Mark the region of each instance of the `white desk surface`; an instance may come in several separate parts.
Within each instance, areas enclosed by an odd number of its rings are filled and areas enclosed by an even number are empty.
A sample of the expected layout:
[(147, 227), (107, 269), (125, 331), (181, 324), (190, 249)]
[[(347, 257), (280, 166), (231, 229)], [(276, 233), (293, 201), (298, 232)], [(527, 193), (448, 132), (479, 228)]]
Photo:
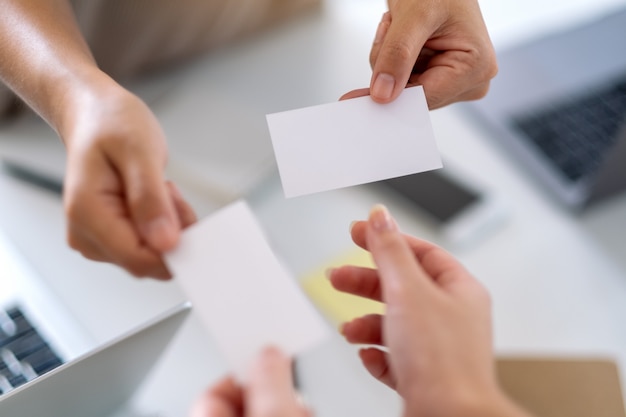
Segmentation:
[[(471, 248), (452, 251), (488, 286), (494, 301), (495, 344), (498, 354), (604, 355), (615, 358), (626, 371), (626, 242), (626, 194), (577, 217), (554, 204), (523, 172), (519, 171), (479, 129), (453, 106), (432, 113), (434, 128), (442, 152), (464, 169), (503, 195), (511, 208), (509, 221), (490, 236)], [(258, 109), (259, 114), (331, 101), (346, 91), (368, 84), (367, 52), (377, 21), (385, 6), (382, 0), (346, 0), (336, 3), (321, 14), (285, 29), (292, 36), (259, 38), (230, 52), (217, 52), (220, 61), (206, 67), (207, 83), (244, 74), (240, 64), (249, 58), (258, 61), (259, 72), (248, 66), (246, 79), (231, 80), (232, 89), (252, 95), (247, 105)], [(109, 339), (185, 298), (174, 282), (168, 283), (132, 279), (117, 267), (89, 262), (68, 248), (65, 241), (64, 216), (60, 199), (4, 175), (0, 175), (0, 224), (64, 302), (100, 342)], [(365, 186), (285, 200), (275, 173), (248, 196), (275, 249), (298, 277), (352, 247), (347, 230), (351, 220), (363, 218), (380, 196)], [(319, 416), (355, 415), (364, 416), (399, 415), (399, 404), (394, 394), (374, 381), (361, 368), (354, 349), (338, 338), (300, 359), (303, 390)], [(225, 371), (209, 335), (192, 316), (137, 398), (141, 408), (165, 416), (183, 416), (197, 393)], [(538, 22), (547, 22), (564, 11), (555, 5), (540, 12), (529, 2), (520, 3), (513, 0), (483, 0), (481, 4), (496, 45), (505, 45), (529, 35), (526, 23), (534, 16)], [(426, 224), (412, 216), (409, 207), (387, 202), (406, 231), (441, 243), (439, 238)], [(572, 20), (599, 8), (624, 3), (616, 1), (595, 2), (580, 0), (574, 6), (569, 2)], [(202, 216), (208, 213), (216, 203), (197, 193), (190, 196)], [(277, 43), (292, 50), (281, 60), (275, 55)], [(272, 78), (256, 83), (268, 73)], [(172, 153), (177, 154), (176, 144), (172, 144)], [(510, 16), (515, 10), (518, 20)]]

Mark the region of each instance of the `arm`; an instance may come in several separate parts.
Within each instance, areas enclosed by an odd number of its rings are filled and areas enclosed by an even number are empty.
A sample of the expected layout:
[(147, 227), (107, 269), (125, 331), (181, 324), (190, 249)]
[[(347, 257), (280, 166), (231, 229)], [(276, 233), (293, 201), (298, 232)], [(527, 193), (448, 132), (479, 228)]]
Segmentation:
[[(367, 222), (358, 222), (350, 229), (354, 242), (371, 252), (378, 269), (347, 266), (331, 270), (330, 281), (338, 290), (386, 303), (386, 316), (372, 315), (361, 317), (342, 326), (342, 332), (349, 342), (383, 347), (368, 347), (360, 351), (361, 361), (372, 375), (398, 392), (404, 400), (404, 416), (453, 417), (532, 417), (507, 397), (498, 386), (494, 371), (491, 333), (490, 300), (486, 291), (455, 259), (441, 249), (427, 242), (400, 234), (394, 221), (384, 207), (375, 207)], [(291, 417), (311, 415), (295, 399), (288, 359), (275, 349), (266, 349), (251, 368), (246, 388), (228, 378), (214, 385), (199, 398), (192, 410), (191, 417), (248, 417), (277, 416)]]
[(394, 221), (384, 207), (378, 206), (373, 209), (368, 221), (355, 223), (351, 231), (354, 242), (371, 252), (378, 269), (347, 266), (333, 270), (329, 276), (335, 289), (386, 303), (386, 315), (367, 315), (344, 324), (341, 331), (350, 343), (385, 346), (387, 350), (376, 347), (363, 348), (360, 352), (360, 357), (365, 367), (373, 376), (399, 392), (405, 403), (405, 416), (419, 415), (435, 417), (472, 416), (529, 417), (527, 413), (510, 401), (501, 390), (495, 377), (492, 344), (490, 301), (488, 293), (456, 260), (442, 249), (422, 240), (400, 234)]
[(3, 0), (0, 18), (0, 77), (57, 131), (67, 148), (68, 160), (66, 171), (64, 203), (67, 217), (68, 240), (71, 246), (90, 259), (116, 263), (137, 276), (170, 277), (159, 254), (176, 246), (181, 228), (195, 221), (195, 215), (172, 184), (168, 185), (163, 176), (167, 153), (164, 135), (155, 117), (142, 101), (119, 85), (98, 68), (78, 28), (67, 0)]
[(78, 28), (68, 0), (34, 0), (28, 1), (2, 0), (3, 12), (0, 17), (0, 78), (53, 127), (59, 131), (63, 123), (64, 108), (71, 103), (71, 95), (83, 84), (90, 84), (95, 80), (107, 78), (98, 69), (93, 57)]

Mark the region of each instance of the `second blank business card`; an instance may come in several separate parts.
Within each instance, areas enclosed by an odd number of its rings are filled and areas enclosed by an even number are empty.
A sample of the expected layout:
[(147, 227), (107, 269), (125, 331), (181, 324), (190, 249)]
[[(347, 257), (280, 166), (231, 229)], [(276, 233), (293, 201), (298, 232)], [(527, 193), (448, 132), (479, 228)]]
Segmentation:
[(277, 346), (290, 355), (295, 355), (313, 347), (324, 340), (329, 334), (327, 326), (313, 305), (276, 257), (270, 247), (259, 224), (247, 204), (240, 201), (223, 208), (189, 228), (183, 233), (179, 246), (166, 255), (167, 262), (185, 293), (193, 303), (194, 310), (206, 324), (236, 375), (242, 380), (250, 364), (263, 347), (270, 345)]
[(433, 132), (423, 88), (419, 86), (406, 89), (394, 102), (382, 105), (374, 102), (369, 96), (327, 104), (267, 115), (267, 120), (285, 196), (292, 197), (392, 178), (440, 168), (442, 163)]

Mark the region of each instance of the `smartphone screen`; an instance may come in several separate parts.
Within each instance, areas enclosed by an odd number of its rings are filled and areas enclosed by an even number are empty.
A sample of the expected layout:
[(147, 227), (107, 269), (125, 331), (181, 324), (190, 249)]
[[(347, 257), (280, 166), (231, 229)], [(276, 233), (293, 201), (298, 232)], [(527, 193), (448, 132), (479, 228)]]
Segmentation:
[(438, 171), (430, 171), (381, 181), (380, 183), (398, 193), (420, 207), (424, 211), (430, 215), (437, 221), (444, 224), (480, 200), (481, 195)]

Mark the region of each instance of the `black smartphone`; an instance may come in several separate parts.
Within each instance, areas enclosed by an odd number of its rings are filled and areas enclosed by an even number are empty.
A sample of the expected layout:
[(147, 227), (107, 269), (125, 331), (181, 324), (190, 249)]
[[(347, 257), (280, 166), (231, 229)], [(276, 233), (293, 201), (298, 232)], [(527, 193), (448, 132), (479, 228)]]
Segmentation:
[(379, 182), (384, 188), (392, 191), (417, 208), (422, 215), (431, 223), (435, 225), (451, 243), (462, 245), (473, 241), (493, 226), (504, 217), (505, 211), (500, 199), (487, 189), (456, 170), (447, 167), (443, 169), (394, 178)]

